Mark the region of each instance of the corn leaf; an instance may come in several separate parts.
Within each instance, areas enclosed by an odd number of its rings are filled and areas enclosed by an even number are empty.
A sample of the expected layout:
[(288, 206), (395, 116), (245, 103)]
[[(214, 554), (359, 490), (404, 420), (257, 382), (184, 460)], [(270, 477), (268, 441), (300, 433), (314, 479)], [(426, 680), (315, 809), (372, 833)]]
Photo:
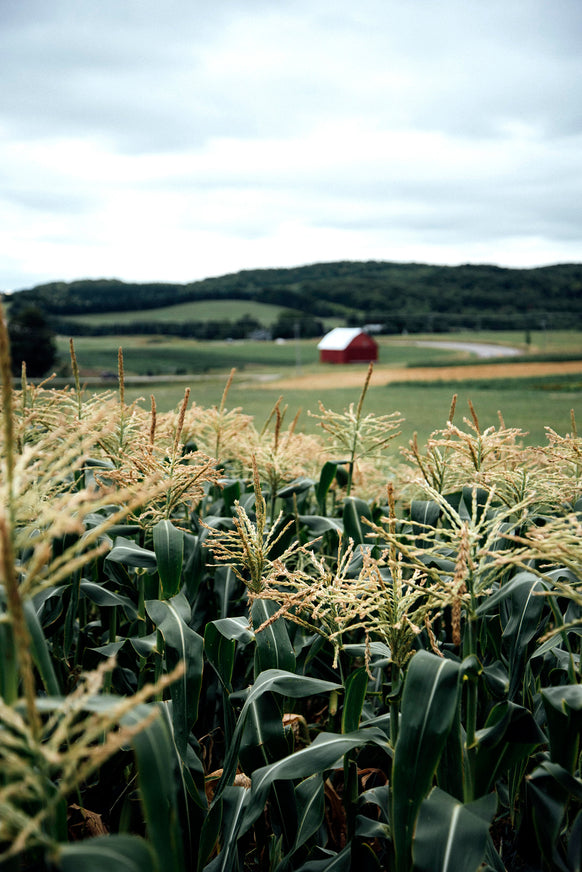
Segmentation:
[(348, 872), (352, 868), (351, 863), (351, 850), (352, 846), (349, 842), (339, 853), (335, 854), (326, 851), (330, 856), (326, 859), (316, 859), (308, 861), (296, 870), (296, 872)]
[(271, 786), (275, 781), (306, 777), (333, 767), (350, 751), (365, 744), (376, 744), (388, 754), (390, 750), (385, 735), (378, 728), (363, 728), (349, 734), (320, 733), (311, 745), (281, 760), (260, 769), (253, 773), (250, 801), (241, 830), (241, 835), (254, 823), (262, 812)]
[(342, 733), (348, 733), (358, 729), (367, 688), (368, 682), (368, 676), (365, 668), (362, 667), (349, 674), (345, 684), (345, 698), (342, 713), (341, 729)]
[(257, 599), (252, 602), (251, 614), (253, 627), (257, 630), (264, 624), (268, 622), (267, 626), (259, 632), (255, 633), (256, 644), (255, 661), (255, 674), (270, 669), (275, 669), (293, 672), (296, 664), (295, 654), (290, 640), (286, 622), (284, 618), (280, 617), (273, 621), (271, 619), (278, 609), (278, 605), (271, 600)]
[(206, 626), (204, 632), (204, 652), (209, 663), (215, 671), (226, 693), (232, 693), (232, 678), (234, 666), (236, 644), (235, 640), (224, 635), (220, 631), (215, 622), (209, 622)]
[(185, 667), (183, 675), (172, 684), (170, 689), (175, 740), (181, 755), (185, 758), (189, 734), (197, 718), (203, 667), (203, 638), (188, 626), (191, 611), (186, 597), (181, 593), (169, 600), (147, 600), (146, 609), (151, 619), (163, 636), (165, 645), (165, 656), (169, 672), (182, 660)]
[(204, 868), (204, 872), (238, 872), (242, 869), (239, 857), (238, 844), (238, 839), (243, 818), (250, 799), (250, 790), (243, 787), (230, 786), (225, 789), (221, 799), (222, 805), (222, 823), (220, 843), (220, 852), (216, 858)]
[(153, 529), (153, 542), (162, 594), (164, 599), (168, 599), (177, 594), (180, 588), (184, 551), (184, 534), (179, 530), (167, 519), (163, 519), (156, 524)]
[[(60, 695), (61, 689), (56, 674), (47, 641), (32, 601), (25, 601), (24, 606), (24, 611), (27, 628), (30, 636), (32, 657), (39, 672), (47, 693), (51, 695)], [(8, 653), (8, 647), (2, 648), (4, 659)]]
[(255, 770), (285, 756), (289, 751), (282, 721), (282, 712), (273, 694), (265, 693), (250, 703), (247, 713), (239, 751), (239, 758), (244, 771), (248, 776)]
[(336, 475), (338, 464), (333, 461), (326, 461), (323, 466), (320, 472), (320, 477), (316, 486), (315, 491), (316, 498), (322, 512), (325, 516), (326, 510), (326, 498), (330, 487)]
[(223, 776), (216, 790), (215, 797), (219, 797), (223, 790), (234, 778), (242, 734), (249, 709), (253, 702), (265, 692), (275, 692), (293, 698), (299, 698), (328, 692), (339, 689), (341, 685), (312, 677), (270, 669), (261, 673), (249, 691), (238, 718), (237, 724), (224, 762)]
[(538, 578), (529, 573), (520, 573), (519, 582), (513, 584), (505, 603), (507, 614), (503, 629), (503, 643), (508, 653), (510, 684), (508, 694), (510, 700), (514, 700), (521, 687), (521, 681), (527, 658), (529, 647), (535, 638), (539, 636), (543, 613), (546, 606), (545, 598), (539, 595), (545, 589)]
[[(147, 826), (148, 837), (156, 853), (158, 862), (157, 867), (165, 872), (182, 872), (186, 868), (184, 856), (184, 837), (180, 816), (179, 774), (181, 765), (177, 755), (170, 724), (162, 715), (133, 736), (131, 741), (134, 749), (137, 763), (141, 798)], [(150, 713), (152, 707), (143, 705), (137, 707), (124, 717), (123, 722), (132, 725), (136, 724)]]
[(295, 789), (295, 803), (297, 810), (297, 824), (295, 841), (291, 849), (284, 859), (277, 867), (275, 872), (284, 872), (292, 868), (291, 861), (299, 849), (304, 846), (309, 839), (317, 833), (324, 819), (325, 801), (324, 783), (321, 773), (317, 773), (300, 782)]
[(427, 799), (421, 805), (413, 843), (414, 872), (475, 872), (480, 866), (484, 856), (487, 844), (489, 827), (497, 806), (496, 796), (491, 794), (471, 803), (464, 805), (439, 788), (435, 788)]
[(546, 737), (538, 725), (532, 713), (527, 709), (505, 699), (493, 707), (483, 728), (477, 731), (477, 750), (475, 764), (475, 791), (480, 795), (492, 789), (497, 779), (506, 773), (510, 768), (529, 756), (535, 748), (546, 742)]
[(368, 503), (361, 499), (354, 497), (346, 497), (344, 501), (343, 514), (342, 516), (346, 535), (350, 537), (356, 545), (373, 541), (373, 536), (369, 535), (369, 528), (363, 523), (362, 518), (372, 521), (372, 517)]
[(410, 517), (413, 527), (413, 532), (415, 536), (426, 531), (427, 527), (436, 528), (441, 512), (441, 508), (437, 502), (433, 500), (412, 500), (410, 507)]
[(437, 766), (454, 718), (458, 695), (457, 691), (459, 665), (425, 651), (419, 651), (410, 661), (404, 687), (401, 709), (401, 717), (398, 738), (394, 752), (392, 775), (392, 815), (391, 819), (398, 872), (408, 872), (413, 833), (421, 803), (429, 792)]
[(105, 559), (105, 563), (118, 563), (124, 566), (132, 568), (144, 568), (151, 573), (157, 569), (157, 562), (155, 553), (138, 545), (134, 542), (126, 539), (118, 536), (113, 547)]
[(569, 685), (546, 688), (541, 691), (541, 695), (545, 710), (552, 762), (557, 763), (573, 774), (578, 756), (580, 744), (580, 735), (582, 731), (582, 685)]
[(86, 839), (76, 844), (58, 845), (50, 857), (63, 872), (114, 872), (157, 872), (153, 854), (147, 842), (137, 836), (125, 835), (111, 835)]

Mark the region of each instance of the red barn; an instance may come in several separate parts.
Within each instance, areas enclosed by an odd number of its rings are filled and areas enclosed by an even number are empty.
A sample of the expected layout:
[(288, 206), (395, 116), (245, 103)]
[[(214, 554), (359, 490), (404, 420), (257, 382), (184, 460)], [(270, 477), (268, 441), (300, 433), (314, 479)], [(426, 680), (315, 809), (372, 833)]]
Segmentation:
[(378, 346), (376, 341), (360, 328), (335, 328), (325, 335), (318, 345), (320, 353), (320, 362), (344, 363), (377, 361), (378, 357)]

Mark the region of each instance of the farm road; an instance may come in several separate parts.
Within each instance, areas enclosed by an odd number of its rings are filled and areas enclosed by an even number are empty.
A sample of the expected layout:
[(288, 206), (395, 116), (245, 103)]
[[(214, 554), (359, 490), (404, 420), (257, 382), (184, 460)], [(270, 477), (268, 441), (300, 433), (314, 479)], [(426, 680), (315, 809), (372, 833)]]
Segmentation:
[(476, 342), (419, 340), (411, 343), (418, 347), (428, 347), (469, 352), (480, 358), (489, 358), (510, 357), (519, 356), (523, 354), (522, 350), (518, 348), (498, 345), (499, 344)]

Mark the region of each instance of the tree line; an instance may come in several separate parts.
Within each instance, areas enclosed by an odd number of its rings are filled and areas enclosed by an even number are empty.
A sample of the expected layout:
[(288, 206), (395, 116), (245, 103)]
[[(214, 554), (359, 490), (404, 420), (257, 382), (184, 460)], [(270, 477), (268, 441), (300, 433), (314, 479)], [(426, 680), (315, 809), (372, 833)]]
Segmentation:
[(480, 326), (484, 329), (563, 327), (582, 327), (582, 264), (562, 264), (532, 269), (514, 269), (485, 265), (436, 266), (424, 264), (370, 261), (323, 263), (293, 268), (251, 270), (184, 284), (158, 283), (126, 283), (116, 279), (101, 279), (49, 283), (21, 291), (11, 297), (11, 305), (36, 304), (52, 319), (72, 319), (75, 315), (116, 311), (133, 311), (142, 313), (135, 323), (148, 323), (144, 311), (179, 303), (203, 300), (237, 299), (268, 303), (299, 311), (314, 318), (341, 317), (351, 324), (375, 322), (388, 324), (388, 331), (438, 330)]

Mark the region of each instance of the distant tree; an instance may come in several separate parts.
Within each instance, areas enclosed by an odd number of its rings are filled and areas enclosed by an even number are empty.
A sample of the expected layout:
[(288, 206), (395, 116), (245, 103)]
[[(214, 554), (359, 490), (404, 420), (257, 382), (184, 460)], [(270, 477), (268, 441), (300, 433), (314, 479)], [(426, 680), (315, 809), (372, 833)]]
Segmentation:
[(8, 326), (11, 348), (12, 368), (13, 374), (19, 375), (22, 368), (22, 362), (26, 361), (27, 376), (38, 377), (45, 375), (56, 361), (57, 353), (54, 335), (52, 330), (42, 309), (34, 305), (25, 305), (21, 307), (14, 307), (11, 313)]
[(297, 311), (289, 310), (283, 310), (279, 315), (276, 322), (272, 325), (272, 335), (277, 338), (282, 338), (289, 339), (294, 337), (309, 338), (318, 337), (324, 334), (324, 330), (322, 322), (310, 315), (298, 315)]

